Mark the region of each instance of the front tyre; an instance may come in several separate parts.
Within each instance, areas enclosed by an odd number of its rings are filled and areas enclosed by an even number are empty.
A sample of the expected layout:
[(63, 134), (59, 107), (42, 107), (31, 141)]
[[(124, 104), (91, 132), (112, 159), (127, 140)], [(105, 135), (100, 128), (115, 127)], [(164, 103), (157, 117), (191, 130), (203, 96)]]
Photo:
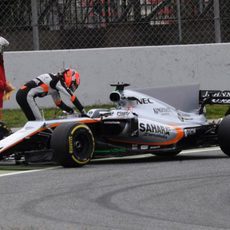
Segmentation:
[(219, 126), (217, 132), (218, 138), (218, 142), (221, 149), (226, 155), (230, 156), (230, 115), (226, 115), (228, 116), (224, 117)]
[(11, 132), (10, 128), (7, 127), (5, 123), (0, 121), (0, 140), (1, 140), (10, 135), (11, 133), (12, 135), (12, 130)]
[(74, 123), (64, 123), (54, 129), (51, 140), (51, 147), (54, 151), (54, 160), (60, 164), (64, 167), (79, 167), (84, 165), (88, 163), (91, 159), (94, 151), (95, 145), (93, 134), (88, 126), (84, 124)]

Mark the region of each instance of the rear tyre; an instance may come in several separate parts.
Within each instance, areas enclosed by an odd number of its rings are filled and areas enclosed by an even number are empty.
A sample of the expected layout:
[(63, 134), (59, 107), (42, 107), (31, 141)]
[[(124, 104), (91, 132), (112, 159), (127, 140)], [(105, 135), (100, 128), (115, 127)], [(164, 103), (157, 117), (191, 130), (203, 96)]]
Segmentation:
[(87, 125), (83, 124), (75, 123), (65, 123), (54, 129), (51, 140), (51, 147), (54, 152), (54, 160), (60, 164), (64, 167), (79, 167), (83, 166), (88, 163), (91, 159), (94, 151), (95, 144), (93, 135), (90, 129)]
[(224, 117), (219, 126), (217, 132), (218, 138), (218, 142), (221, 149), (226, 155), (230, 156), (230, 115), (226, 115), (228, 116)]

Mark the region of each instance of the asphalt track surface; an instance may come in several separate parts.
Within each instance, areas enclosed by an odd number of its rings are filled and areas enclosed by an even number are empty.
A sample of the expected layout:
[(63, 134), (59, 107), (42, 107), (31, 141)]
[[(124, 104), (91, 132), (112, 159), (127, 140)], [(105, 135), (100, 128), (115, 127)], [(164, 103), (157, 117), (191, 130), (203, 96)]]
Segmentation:
[(142, 158), (101, 161), (96, 161), (85, 167), (72, 169), (64, 169), (60, 167), (46, 168), (45, 170), (0, 177), (0, 230), (28, 230), (45, 229), (65, 230), (63, 229), (86, 230), (178, 230), (230, 229), (230, 158), (215, 149), (210, 151), (182, 153), (173, 159), (162, 159), (157, 157), (147, 156)]

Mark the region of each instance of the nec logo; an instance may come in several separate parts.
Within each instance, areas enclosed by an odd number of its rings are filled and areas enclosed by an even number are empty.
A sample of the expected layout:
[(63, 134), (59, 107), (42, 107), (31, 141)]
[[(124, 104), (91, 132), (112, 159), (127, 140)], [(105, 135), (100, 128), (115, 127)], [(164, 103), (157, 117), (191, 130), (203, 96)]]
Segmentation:
[(140, 98), (142, 99), (137, 99), (137, 103), (140, 104), (153, 104), (153, 101), (152, 103), (151, 98)]

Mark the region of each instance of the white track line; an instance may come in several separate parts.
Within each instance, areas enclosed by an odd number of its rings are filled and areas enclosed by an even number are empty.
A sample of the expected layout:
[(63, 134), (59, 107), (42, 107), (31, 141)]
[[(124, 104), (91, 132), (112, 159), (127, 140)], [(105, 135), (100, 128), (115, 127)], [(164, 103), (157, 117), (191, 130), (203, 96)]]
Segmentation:
[(194, 149), (184, 150), (180, 153), (193, 153), (200, 152), (215, 151), (219, 151), (220, 149), (220, 147), (215, 147), (217, 146), (213, 147), (209, 147), (203, 148)]
[(53, 166), (55, 167), (51, 167), (42, 169), (38, 169), (32, 170), (34, 169), (29, 170), (31, 169), (25, 171), (15, 172), (8, 172), (4, 174), (0, 174), (0, 177), (8, 176), (13, 175), (24, 174), (28, 173), (37, 172), (43, 171), (50, 170), (62, 167), (60, 166)]

